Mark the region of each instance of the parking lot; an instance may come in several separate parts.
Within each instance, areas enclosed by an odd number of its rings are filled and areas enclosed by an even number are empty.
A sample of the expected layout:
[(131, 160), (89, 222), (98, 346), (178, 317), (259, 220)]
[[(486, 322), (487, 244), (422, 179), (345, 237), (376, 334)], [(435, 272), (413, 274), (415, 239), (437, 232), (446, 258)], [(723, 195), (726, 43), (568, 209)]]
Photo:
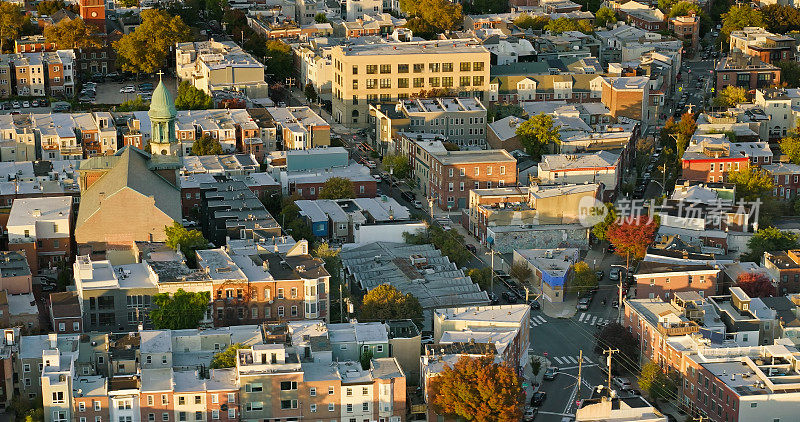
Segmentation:
[[(120, 104), (129, 100), (135, 99), (137, 95), (152, 93), (152, 89), (148, 90), (140, 90), (139, 85), (150, 82), (153, 88), (158, 85), (158, 77), (153, 78), (141, 78), (138, 80), (120, 82), (118, 81), (109, 81), (96, 83), (94, 104)], [(177, 94), (177, 83), (176, 78), (170, 76), (164, 75), (163, 80), (165, 85), (175, 98)], [(135, 92), (119, 92), (126, 87), (133, 87)], [(145, 96), (144, 100), (150, 100)]]

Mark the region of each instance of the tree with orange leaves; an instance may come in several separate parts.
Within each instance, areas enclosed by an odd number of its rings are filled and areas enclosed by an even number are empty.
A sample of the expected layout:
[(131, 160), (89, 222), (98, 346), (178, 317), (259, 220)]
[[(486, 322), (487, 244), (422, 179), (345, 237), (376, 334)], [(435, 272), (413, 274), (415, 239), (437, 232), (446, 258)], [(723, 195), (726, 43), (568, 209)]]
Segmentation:
[(514, 422), (522, 420), (522, 411), (525, 395), (518, 375), (508, 366), (495, 363), (493, 355), (474, 358), (463, 355), (453, 367), (447, 365), (439, 375), (430, 379), (429, 390), (430, 403), (438, 414), (459, 417), (467, 421), (485, 422), (483, 421)]
[(610, 243), (614, 245), (617, 254), (629, 260), (631, 257), (635, 259), (643, 259), (648, 247), (653, 241), (658, 224), (648, 216), (642, 216), (631, 218), (621, 216), (618, 220), (610, 225), (606, 230), (606, 236)]

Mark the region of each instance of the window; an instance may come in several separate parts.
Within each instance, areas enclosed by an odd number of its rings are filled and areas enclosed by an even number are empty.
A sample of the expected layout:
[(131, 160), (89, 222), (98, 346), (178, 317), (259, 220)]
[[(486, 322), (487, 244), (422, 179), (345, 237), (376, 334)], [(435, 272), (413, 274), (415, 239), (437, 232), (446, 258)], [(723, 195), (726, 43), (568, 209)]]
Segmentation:
[(187, 420), (186, 417), (186, 412), (179, 412), (179, 421), (181, 421), (182, 422)]
[(282, 288), (278, 288), (278, 293), (277, 298), (280, 299), (284, 299), (284, 289)]
[(154, 404), (154, 397), (152, 395), (148, 395), (147, 398), (147, 404), (151, 406)]
[(438, 73), (440, 69), (440, 64), (438, 63), (429, 63), (429, 72), (436, 73)]
[(366, 88), (369, 89), (375, 89), (377, 86), (377, 79), (367, 79), (366, 82)]
[(332, 403), (329, 403), (328, 406), (328, 410), (329, 412), (333, 412), (335, 407), (336, 406)]
[(235, 393), (228, 393), (227, 398), (227, 403), (235, 403)]
[(251, 402), (247, 404), (247, 408), (250, 412), (250, 410), (257, 411), (263, 410), (263, 402)]
[(298, 404), (298, 400), (281, 400), (281, 409), (285, 410), (286, 409), (296, 409)]
[(347, 405), (346, 403), (346, 412), (348, 413), (352, 413), (353, 411), (353, 404), (348, 403)]
[(381, 65), (380, 66), (380, 73), (383, 74), (390, 74), (391, 72), (391, 64), (383, 64)]
[(362, 411), (369, 411), (369, 402), (364, 402), (362, 405)]
[(389, 78), (381, 78), (380, 81), (380, 88), (385, 89), (391, 88), (391, 79)]
[(369, 390), (368, 387), (362, 387), (362, 394), (363, 396), (367, 396), (369, 394)]
[(413, 87), (416, 88), (420, 88), (424, 87), (424, 78), (413, 78)]
[(408, 88), (409, 86), (409, 82), (408, 78), (399, 78), (398, 81), (398, 88)]
[(86, 408), (86, 406), (84, 402), (80, 402), (78, 407), (80, 412), (84, 412)]
[(198, 396), (195, 396), (194, 404), (198, 405), (202, 403), (202, 399), (201, 396), (197, 395)]
[(397, 67), (397, 72), (400, 73), (409, 73), (409, 65), (407, 64), (398, 64)]
[(329, 386), (328, 390), (328, 394), (331, 395), (335, 394), (334, 393), (334, 388), (333, 386)]
[(346, 388), (346, 396), (350, 397), (351, 396), (353, 395), (352, 388)]
[(378, 70), (378, 66), (376, 65), (367, 65), (366, 68), (366, 73), (369, 74), (376, 74)]
[(442, 87), (447, 87), (445, 88), (452, 87), (453, 87), (453, 78), (451, 77), (443, 77), (442, 80)]
[(297, 388), (297, 382), (293, 381), (284, 381), (280, 383), (281, 392), (282, 391), (296, 390)]
[(471, 63), (469, 62), (461, 62), (460, 65), (460, 70), (463, 71), (471, 71)]
[(292, 306), (290, 309), (290, 315), (293, 316), (298, 316), (298, 307), (296, 306)]
[(93, 409), (96, 411), (100, 411), (101, 409), (101, 403), (98, 401), (93, 401)]
[(219, 418), (219, 410), (212, 410), (212, 414), (211, 415), (213, 420), (218, 420)]
[(178, 399), (178, 404), (181, 405), (185, 405), (186, 403), (185, 397), (183, 396), (179, 396)]
[(438, 77), (433, 77), (429, 78), (429, 83), (431, 87), (439, 87), (440, 85), (440, 78)]
[(155, 414), (153, 413), (149, 413), (148, 416), (148, 421), (150, 422), (154, 422), (155, 420)]
[(473, 71), (483, 71), (484, 67), (484, 63), (482, 62), (473, 62)]

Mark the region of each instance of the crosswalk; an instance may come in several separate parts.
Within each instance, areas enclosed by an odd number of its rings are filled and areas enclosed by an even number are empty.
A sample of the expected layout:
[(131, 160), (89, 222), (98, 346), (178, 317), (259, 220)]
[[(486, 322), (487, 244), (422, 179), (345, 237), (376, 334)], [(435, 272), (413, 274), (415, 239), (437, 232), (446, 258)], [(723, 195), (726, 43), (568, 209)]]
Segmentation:
[[(560, 366), (569, 365), (577, 365), (580, 360), (580, 355), (576, 356), (553, 356), (547, 357)], [(584, 355), (583, 360), (583, 364), (593, 364), (592, 360), (585, 356)]]
[(604, 318), (600, 318), (595, 315), (592, 315), (588, 313), (583, 312), (578, 315), (578, 322), (584, 323), (590, 325), (594, 325), (604, 323), (609, 323), (611, 320)]
[(547, 322), (547, 321), (543, 316), (539, 315), (535, 316), (531, 316), (530, 321), (530, 326), (531, 328), (536, 327), (543, 324)]

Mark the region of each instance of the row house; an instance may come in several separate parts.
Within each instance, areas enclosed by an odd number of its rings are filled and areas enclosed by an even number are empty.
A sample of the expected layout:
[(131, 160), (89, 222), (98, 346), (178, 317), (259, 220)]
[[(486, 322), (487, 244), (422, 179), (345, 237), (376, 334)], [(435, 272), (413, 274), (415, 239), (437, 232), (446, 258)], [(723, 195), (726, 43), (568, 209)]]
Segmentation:
[(602, 201), (613, 201), (622, 176), (621, 155), (606, 151), (599, 151), (594, 153), (564, 154), (544, 155), (538, 166), (537, 176), (540, 182), (547, 185), (568, 184), (599, 183), (603, 185)]
[(789, 36), (780, 34), (774, 34), (760, 27), (746, 27), (740, 30), (732, 31), (729, 37), (729, 46), (731, 52), (740, 52), (745, 55), (759, 58), (763, 62), (769, 64), (774, 64), (779, 61), (790, 60), (794, 60), (797, 42), (795, 39)]
[(782, 295), (789, 294), (800, 293), (800, 250), (788, 250), (786, 251), (775, 251), (765, 252), (762, 258), (762, 264), (766, 269), (772, 279), (777, 281), (777, 292)]
[[(211, 184), (216, 182), (218, 177), (211, 173), (190, 173), (179, 177), (179, 181), (181, 192), (181, 205), (184, 217), (199, 217), (199, 209), (202, 203), (201, 194), (201, 187), (205, 184)], [(270, 196), (279, 194), (280, 190), (280, 185), (268, 173), (258, 172), (241, 175), (235, 175), (225, 176), (226, 179), (243, 182), (246, 186), (259, 200)]]
[[(9, 55), (9, 63), (12, 67), (11, 74), (14, 78), (12, 82), (14, 87), (13, 93), (20, 96), (32, 96), (36, 97), (51, 96), (70, 96), (74, 94), (75, 76), (74, 64), (75, 60), (75, 53), (71, 50), (59, 50), (46, 52), (28, 53), (17, 53)], [(10, 96), (13, 91), (9, 91)]]
[(556, 75), (544, 74), (533, 74), (531, 75), (509, 76), (498, 76), (491, 79), (487, 96), (489, 102), (513, 103), (521, 103), (533, 101), (543, 101), (564, 100), (574, 102), (600, 101), (602, 94), (601, 76), (594, 74), (560, 74)]
[(691, 138), (682, 158), (682, 174), (684, 179), (708, 182), (724, 182), (729, 171), (735, 171), (746, 170), (751, 167), (767, 165), (772, 164), (773, 156), (768, 144), (764, 142), (730, 142), (726, 134), (704, 134), (702, 135), (695, 135)]
[[(212, 311), (215, 325), (222, 326), (265, 321), (278, 321), (312, 319), (327, 320), (329, 309), (329, 274), (325, 271), (322, 261), (302, 252), (308, 245), (300, 241), (283, 255), (258, 250), (256, 246), (241, 249), (229, 248), (198, 251), (199, 265), (212, 279)], [(256, 253), (248, 257), (247, 252)]]
[(227, 179), (208, 184), (201, 184), (199, 216), (200, 220), (200, 227), (204, 234), (205, 238), (215, 244), (223, 245), (232, 239), (253, 239), (260, 237), (280, 236), (281, 228), (270, 213), (265, 208), (260, 198), (256, 196), (244, 180)]
[[(195, 140), (205, 136), (210, 137), (220, 142), (224, 152), (232, 153), (238, 150), (261, 157), (265, 154), (263, 145), (269, 140), (262, 137), (267, 135), (254, 120), (246, 109), (208, 109), (206, 110), (184, 110), (178, 111), (175, 121), (175, 136), (181, 152), (179, 156), (189, 156)], [(151, 129), (148, 111), (136, 111), (128, 121), (127, 127), (123, 134), (123, 145), (131, 145), (138, 147), (149, 144), (151, 137)]]
[(680, 16), (669, 18), (668, 26), (670, 31), (679, 39), (689, 44), (692, 52), (696, 52), (700, 46), (700, 17), (693, 12), (688, 16)]
[(3, 138), (0, 142), (0, 160), (5, 161), (32, 161), (38, 158), (50, 161), (77, 160), (98, 155), (107, 155), (115, 153), (118, 149), (117, 132), (112, 115), (108, 112), (99, 112), (87, 113), (76, 113), (24, 114), (0, 116), (0, 134)]
[(721, 270), (708, 265), (674, 265), (648, 261), (643, 261), (638, 266), (634, 275), (636, 286), (636, 297), (653, 299), (657, 297), (669, 300), (671, 295), (677, 292), (697, 292), (700, 296), (705, 297), (717, 294), (720, 286), (718, 280)]
[(720, 91), (727, 86), (735, 86), (744, 88), (749, 91), (761, 88), (767, 88), (771, 86), (779, 85), (781, 81), (781, 69), (774, 65), (766, 62), (755, 56), (747, 55), (741, 52), (734, 51), (729, 55), (719, 60), (714, 70), (715, 86), (716, 90)]
[[(420, 336), (389, 339), (390, 326), (379, 323), (350, 323), (330, 325), (316, 321), (260, 326), (223, 327), (211, 330), (142, 330), (119, 334), (94, 333), (85, 335), (59, 334), (20, 337), (18, 330), (10, 329), (4, 337), (5, 362), (15, 362), (4, 376), (6, 382), (20, 388), (14, 393), (26, 400), (43, 399), (45, 421), (158, 421), (169, 422), (217, 420), (239, 421), (298, 417), (315, 414), (324, 419), (403, 421), (407, 412), (405, 370), (392, 354), (390, 346), (400, 349), (420, 347)], [(236, 342), (248, 346), (236, 352), (234, 367), (207, 370), (211, 357)], [(374, 356), (363, 370), (359, 357), (364, 350), (374, 350)]]
[(485, 143), (487, 116), (486, 108), (478, 98), (429, 98), (404, 100), (394, 103), (370, 105), (370, 118), (375, 120), (375, 140), (373, 145), (379, 152), (383, 154), (396, 152), (399, 145), (393, 141), (398, 137), (398, 131), (438, 135), (463, 149), (482, 147)]
[(366, 198), (378, 196), (377, 181), (370, 173), (369, 167), (356, 163), (352, 163), (341, 167), (335, 167), (325, 170), (314, 170), (292, 171), (286, 173), (286, 178), (284, 194), (288, 193), (297, 196), (301, 199), (314, 200), (319, 198), (320, 191), (328, 180), (335, 177), (347, 179), (352, 183), (355, 196), (361, 198)]
[(454, 210), (467, 208), (470, 190), (474, 189), (513, 186), (517, 185), (517, 160), (505, 150), (479, 150), (477, 151), (449, 151), (431, 156), (429, 177), (427, 182), (429, 197), (441, 210)]
[(635, 1), (623, 2), (610, 1), (609, 4), (612, 9), (616, 11), (621, 20), (627, 21), (632, 26), (648, 31), (656, 32), (660, 31), (667, 30), (667, 15), (657, 8), (650, 7), (649, 5), (641, 3)]
[(330, 146), (330, 135), (331, 129), (329, 123), (322, 118), (308, 106), (301, 106), (299, 107), (283, 107), (269, 108), (268, 112), (277, 126), (278, 138), (284, 150), (307, 149)]
[(71, 196), (60, 196), (58, 197), (49, 197), (17, 199), (13, 202), (6, 226), (8, 233), (10, 250), (17, 251), (25, 255), (30, 265), (31, 272), (37, 274), (47, 271), (54, 272), (72, 258), (73, 212), (73, 202)]
[(796, 123), (799, 116), (796, 107), (800, 106), (800, 90), (796, 89), (772, 88), (764, 88), (755, 90), (754, 104), (760, 108), (766, 116), (766, 120), (762, 124), (761, 137), (772, 142), (777, 142), (783, 137), (787, 136), (788, 132), (796, 128)]
[(789, 163), (777, 162), (762, 167), (767, 173), (773, 177), (773, 189), (772, 193), (775, 198), (785, 200), (792, 200), (796, 195), (800, 195), (800, 165)]
[(47, 52), (58, 51), (57, 43), (48, 41), (44, 35), (29, 35), (25, 36), (22, 36), (14, 40), (15, 47), (14, 52), (17, 53), (26, 53)]

